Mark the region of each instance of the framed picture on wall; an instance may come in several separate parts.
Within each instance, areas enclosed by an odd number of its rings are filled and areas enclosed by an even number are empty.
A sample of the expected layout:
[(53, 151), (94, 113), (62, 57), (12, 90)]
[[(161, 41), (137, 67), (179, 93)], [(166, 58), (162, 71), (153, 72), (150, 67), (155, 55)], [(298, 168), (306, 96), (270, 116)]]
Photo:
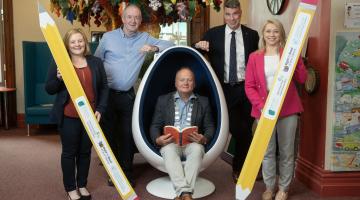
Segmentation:
[(334, 74), (333, 79), (334, 84), (333, 91), (333, 111), (332, 126), (331, 145), (326, 153), (330, 155), (330, 171), (360, 171), (360, 92), (359, 88), (360, 84), (360, 56), (360, 38), (359, 40), (360, 33), (356, 31), (352, 32), (337, 32), (335, 44), (335, 64), (332, 68)]
[(360, 28), (360, 3), (345, 3), (345, 17), (344, 24), (346, 28)]
[(91, 34), (91, 40), (89, 41), (94, 42), (98, 42), (100, 41), (102, 37), (105, 32), (101, 31), (92, 31)]

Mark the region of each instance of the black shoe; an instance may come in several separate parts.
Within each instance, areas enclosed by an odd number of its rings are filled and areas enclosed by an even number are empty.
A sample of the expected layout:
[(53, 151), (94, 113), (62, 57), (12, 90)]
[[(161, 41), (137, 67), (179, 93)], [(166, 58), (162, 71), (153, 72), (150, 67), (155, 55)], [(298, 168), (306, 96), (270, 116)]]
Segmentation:
[(82, 194), (80, 200), (91, 200), (92, 197), (90, 196), (92, 195), (82, 196)]
[(112, 181), (110, 177), (107, 182), (108, 186), (114, 187), (114, 183)]

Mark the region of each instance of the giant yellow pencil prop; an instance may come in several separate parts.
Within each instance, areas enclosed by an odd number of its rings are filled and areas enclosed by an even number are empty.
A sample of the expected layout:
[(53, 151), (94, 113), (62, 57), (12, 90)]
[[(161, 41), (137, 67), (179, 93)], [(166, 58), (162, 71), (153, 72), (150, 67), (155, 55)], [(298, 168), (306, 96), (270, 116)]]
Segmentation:
[(95, 117), (90, 105), (75, 71), (56, 25), (53, 20), (39, 3), (39, 20), (41, 29), (62, 76), (64, 82), (77, 111), (93, 145), (103, 164), (123, 200), (139, 200), (139, 198), (133, 190), (114, 156)]
[(274, 80), (275, 80), (268, 96), (252, 142), (238, 180), (236, 187), (236, 200), (241, 200), (246, 199), (251, 192), (262, 161), (274, 128), (290, 83), (299, 57), (312, 20), (315, 12), (317, 0), (302, 0), (297, 11), (287, 42), (280, 61), (277, 73)]

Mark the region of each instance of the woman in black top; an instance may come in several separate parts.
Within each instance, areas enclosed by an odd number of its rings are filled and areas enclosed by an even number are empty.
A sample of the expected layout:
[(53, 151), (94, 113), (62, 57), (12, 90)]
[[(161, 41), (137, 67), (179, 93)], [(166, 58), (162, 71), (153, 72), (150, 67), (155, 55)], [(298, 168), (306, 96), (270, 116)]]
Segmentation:
[[(79, 199), (91, 199), (91, 195), (86, 188), (88, 173), (90, 165), (90, 157), (92, 144), (81, 121), (71, 100), (60, 73), (56, 66), (52, 66), (49, 70), (46, 85), (46, 90), (50, 95), (57, 94), (53, 108), (50, 114), (50, 119), (58, 124), (58, 128), (60, 133), (62, 145), (61, 164), (63, 175), (63, 180), (68, 199), (74, 200)], [(64, 35), (64, 43), (81, 84), (98, 121), (100, 121), (102, 113), (105, 111), (108, 94), (107, 80), (102, 61), (94, 56), (90, 55), (90, 51), (87, 38), (81, 29), (71, 29)]]

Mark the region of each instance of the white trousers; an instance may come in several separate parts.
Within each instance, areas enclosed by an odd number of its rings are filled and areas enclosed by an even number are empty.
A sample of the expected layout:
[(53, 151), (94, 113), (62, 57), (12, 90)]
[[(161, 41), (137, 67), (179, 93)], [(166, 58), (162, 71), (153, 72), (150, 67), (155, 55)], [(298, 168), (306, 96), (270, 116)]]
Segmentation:
[[(198, 175), (204, 154), (204, 146), (200, 144), (194, 142), (189, 144), (184, 147), (181, 147), (173, 143), (168, 144), (160, 149), (160, 152), (164, 160), (165, 167), (169, 175), (175, 189), (176, 196), (181, 196), (181, 193), (186, 192), (193, 193), (196, 179)], [(186, 158), (184, 166), (182, 164), (181, 160), (182, 156)]]
[(263, 179), (267, 189), (275, 191), (276, 177), (276, 137), (277, 135), (279, 154), (279, 179), (278, 183), (280, 191), (288, 191), (291, 181), (293, 177), (294, 169), (294, 144), (298, 119), (298, 115), (290, 115), (292, 116), (285, 117), (278, 120), (271, 138), (266, 152), (262, 164), (262, 169)]

